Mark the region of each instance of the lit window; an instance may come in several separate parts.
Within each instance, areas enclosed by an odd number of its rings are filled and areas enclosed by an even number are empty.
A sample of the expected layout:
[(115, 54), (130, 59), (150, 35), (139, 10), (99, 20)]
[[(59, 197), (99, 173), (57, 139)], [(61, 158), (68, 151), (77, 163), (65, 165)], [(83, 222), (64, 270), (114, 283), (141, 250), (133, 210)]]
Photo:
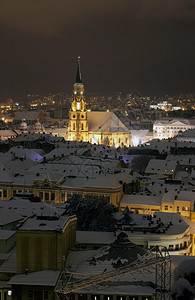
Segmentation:
[(81, 109), (80, 108), (80, 102), (77, 102), (77, 110)]

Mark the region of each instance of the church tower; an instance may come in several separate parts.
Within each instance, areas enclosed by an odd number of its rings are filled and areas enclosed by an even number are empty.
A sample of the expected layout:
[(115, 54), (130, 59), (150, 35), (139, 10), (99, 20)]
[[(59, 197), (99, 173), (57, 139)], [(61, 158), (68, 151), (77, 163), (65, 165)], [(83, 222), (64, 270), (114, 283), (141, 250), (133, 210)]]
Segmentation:
[(88, 127), (87, 116), (86, 105), (84, 95), (84, 86), (82, 82), (81, 76), (80, 65), (80, 57), (78, 57), (78, 64), (77, 68), (76, 81), (73, 86), (73, 95), (72, 99), (71, 108), (69, 112), (69, 117), (68, 136), (68, 140), (75, 141), (88, 141)]

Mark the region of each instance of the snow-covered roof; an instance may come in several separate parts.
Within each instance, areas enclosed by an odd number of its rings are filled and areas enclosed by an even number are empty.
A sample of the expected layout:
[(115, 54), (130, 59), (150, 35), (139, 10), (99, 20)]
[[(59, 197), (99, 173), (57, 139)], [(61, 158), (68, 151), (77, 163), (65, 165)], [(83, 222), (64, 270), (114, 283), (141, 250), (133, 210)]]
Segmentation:
[(11, 237), (16, 234), (16, 231), (6, 230), (0, 230), (0, 240), (7, 240)]
[(167, 155), (166, 160), (167, 161), (178, 161), (181, 166), (195, 166), (195, 155), (190, 155), (184, 154), (186, 155)]
[(11, 173), (10, 175), (7, 171), (1, 171), (0, 174), (0, 182), (7, 183), (11, 183), (13, 180), (12, 175), (11, 177)]
[(37, 217), (37, 216), (30, 217), (20, 226), (19, 231), (27, 230), (40, 231), (55, 231), (59, 232), (62, 231), (63, 228), (67, 222), (69, 218), (68, 216), (60, 217), (53, 215), (55, 216), (47, 217), (41, 216)]
[(174, 173), (177, 166), (177, 162), (175, 161), (168, 161), (157, 159), (151, 159), (148, 164), (146, 168), (145, 173), (154, 174), (158, 173), (165, 174), (172, 174)]
[(88, 231), (76, 231), (76, 242), (80, 244), (99, 244), (106, 245), (112, 243), (113, 243), (116, 238), (116, 237), (113, 232), (106, 232)]
[(0, 260), (3, 261), (3, 262), (0, 267), (0, 273), (11, 273), (15, 274), (16, 272), (16, 248), (13, 248), (11, 251), (5, 254), (0, 254)]
[(169, 192), (164, 193), (163, 197), (162, 198), (162, 203), (174, 203), (175, 199), (177, 201), (188, 201), (192, 203), (190, 204), (193, 204), (195, 200), (195, 193), (192, 191), (184, 191), (176, 190), (178, 191), (172, 190), (167, 191)]
[(155, 120), (154, 124), (155, 126), (164, 125), (170, 125), (174, 126), (183, 125), (191, 125), (191, 124), (190, 120), (186, 119), (178, 118), (177, 120), (176, 118), (174, 119), (166, 118), (168, 119), (163, 119)]
[(5, 202), (8, 202), (6, 201), (0, 201), (0, 224), (1, 226), (5, 226), (5, 225), (13, 223), (18, 222), (24, 218), (22, 217), (20, 217), (22, 216), (15, 211), (17, 210), (9, 209), (8, 205), (7, 207), (4, 207)]
[(34, 214), (39, 215), (45, 216), (62, 215), (65, 211), (65, 207), (64, 209), (60, 207), (54, 206), (47, 203), (41, 202), (30, 202), (30, 201), (26, 199), (22, 199), (19, 197), (15, 197), (11, 200), (7, 201), (0, 201), (0, 216), (2, 211), (2, 220), (0, 217), (0, 221), (10, 222), (11, 219), (12, 221), (12, 214), (13, 216), (13, 221), (21, 219), (24, 217), (27, 217)]
[(88, 128), (89, 132), (102, 132), (106, 133), (113, 132), (130, 132), (128, 129), (113, 112), (107, 112), (89, 111), (91, 112), (87, 112)]
[(13, 276), (10, 281), (8, 281), (9, 284), (14, 285), (19, 285), (38, 286), (48, 286), (55, 287), (56, 284), (60, 274), (60, 271), (48, 270), (44, 270), (42, 271), (33, 272), (26, 274), (21, 274)]
[(157, 196), (150, 196), (137, 194), (135, 195), (129, 194), (131, 195), (124, 194), (122, 198), (120, 203), (122, 206), (127, 205), (137, 205), (154, 206), (161, 206), (161, 197)]

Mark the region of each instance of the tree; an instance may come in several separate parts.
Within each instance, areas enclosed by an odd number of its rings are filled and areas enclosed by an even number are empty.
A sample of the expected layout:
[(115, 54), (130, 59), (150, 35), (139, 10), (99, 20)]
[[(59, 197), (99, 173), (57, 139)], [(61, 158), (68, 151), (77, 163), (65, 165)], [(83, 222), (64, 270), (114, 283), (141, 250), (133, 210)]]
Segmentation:
[(172, 288), (171, 293), (171, 298), (174, 300), (193, 300), (193, 289), (189, 282), (184, 278), (180, 278), (179, 280), (175, 282)]
[(123, 210), (122, 214), (122, 218), (119, 220), (123, 223), (121, 224), (128, 225), (133, 221), (132, 216), (133, 212), (130, 211), (128, 207), (128, 206)]
[(183, 261), (182, 261), (175, 270), (175, 274), (174, 276), (175, 282), (173, 285), (171, 292), (171, 296), (173, 300), (193, 300), (193, 298), (194, 294), (192, 286), (193, 287), (195, 283), (195, 259), (187, 259)]
[(81, 195), (73, 195), (67, 202), (67, 213), (70, 215), (76, 214), (77, 218), (77, 230), (86, 231), (114, 231), (116, 222), (116, 220), (113, 216), (114, 210), (114, 206), (109, 203), (108, 199), (102, 196), (85, 195), (84, 199)]

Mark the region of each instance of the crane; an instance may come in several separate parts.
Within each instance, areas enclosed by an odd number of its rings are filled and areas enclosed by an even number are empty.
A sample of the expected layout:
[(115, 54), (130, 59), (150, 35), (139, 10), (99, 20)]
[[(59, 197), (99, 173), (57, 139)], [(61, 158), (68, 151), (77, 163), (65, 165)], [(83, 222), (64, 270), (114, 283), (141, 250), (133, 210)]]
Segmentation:
[(69, 296), (74, 292), (87, 288), (87, 287), (103, 283), (127, 274), (131, 274), (136, 272), (147, 268), (156, 266), (156, 285), (155, 300), (166, 300), (170, 299), (171, 277), (171, 262), (169, 254), (166, 248), (160, 249), (159, 247), (155, 247), (156, 253), (148, 252), (144, 255), (140, 257), (135, 261), (125, 266), (116, 269), (111, 271), (105, 272), (101, 274), (89, 275), (84, 278), (78, 279), (74, 279), (74, 275), (84, 275), (84, 274), (72, 273), (66, 271), (62, 272), (59, 280), (55, 289), (56, 296), (60, 299), (63, 299), (64, 294), (69, 300)]

